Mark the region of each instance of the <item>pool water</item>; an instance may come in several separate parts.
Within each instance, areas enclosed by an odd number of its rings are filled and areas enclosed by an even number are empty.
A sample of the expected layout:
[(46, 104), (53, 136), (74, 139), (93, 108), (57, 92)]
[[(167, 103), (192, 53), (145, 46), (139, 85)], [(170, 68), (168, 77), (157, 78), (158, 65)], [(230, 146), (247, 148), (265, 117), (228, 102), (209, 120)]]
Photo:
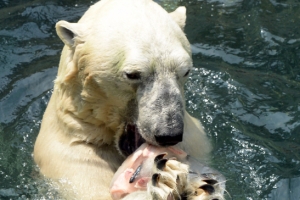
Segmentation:
[[(214, 146), (212, 157), (211, 166), (223, 173), (227, 179), (227, 192), (226, 199), (244, 200), (300, 200), (300, 48), (300, 0), (158, 0), (157, 2), (170, 12), (182, 4), (187, 7), (187, 22), (185, 30), (193, 49), (194, 68), (186, 85), (186, 103), (188, 111), (194, 116), (200, 119)], [(58, 197), (54, 187), (39, 178), (38, 170), (32, 159), (33, 146), (38, 132), (42, 117), (51, 93), (63, 44), (56, 35), (54, 27), (56, 22), (62, 19), (75, 23), (94, 1), (44, 0), (0, 0), (0, 155), (0, 199), (57, 199)]]

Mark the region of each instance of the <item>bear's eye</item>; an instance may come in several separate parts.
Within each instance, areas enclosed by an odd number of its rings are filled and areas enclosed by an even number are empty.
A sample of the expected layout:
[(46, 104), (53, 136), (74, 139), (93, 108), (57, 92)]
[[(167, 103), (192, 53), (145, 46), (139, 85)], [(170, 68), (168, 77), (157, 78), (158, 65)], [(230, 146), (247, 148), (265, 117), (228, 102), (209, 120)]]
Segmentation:
[(142, 77), (141, 76), (139, 72), (127, 73), (125, 71), (125, 74), (128, 79), (134, 80), (138, 80)]
[(190, 72), (190, 70), (189, 70), (185, 73), (184, 77), (188, 76)]

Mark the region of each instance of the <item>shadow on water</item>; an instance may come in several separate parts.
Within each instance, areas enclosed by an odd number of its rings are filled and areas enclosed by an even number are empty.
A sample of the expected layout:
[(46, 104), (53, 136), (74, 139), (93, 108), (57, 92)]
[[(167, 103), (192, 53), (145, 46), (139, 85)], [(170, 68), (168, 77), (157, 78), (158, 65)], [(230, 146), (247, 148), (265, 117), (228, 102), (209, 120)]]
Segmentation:
[[(194, 0), (186, 1), (156, 0), (170, 12), (180, 5), (187, 6), (188, 21), (185, 29), (192, 46), (195, 67), (187, 83), (187, 110), (201, 120), (214, 145), (212, 165), (227, 177), (227, 199), (285, 199), (300, 200), (300, 92), (300, 70), (299, 66), (300, 52), (300, 33), (299, 24), (300, 2), (295, 0), (263, 0), (259, 1), (249, 0)], [(39, 180), (37, 170), (32, 160), (33, 145), (38, 132), (42, 116), (48, 102), (56, 73), (62, 44), (56, 35), (54, 28), (55, 23), (62, 19), (75, 22), (93, 2), (89, 1), (43, 1), (39, 0), (17, 1), (0, 0), (0, 124), (0, 199), (49, 199), (57, 197), (55, 190), (50, 190), (46, 183)]]

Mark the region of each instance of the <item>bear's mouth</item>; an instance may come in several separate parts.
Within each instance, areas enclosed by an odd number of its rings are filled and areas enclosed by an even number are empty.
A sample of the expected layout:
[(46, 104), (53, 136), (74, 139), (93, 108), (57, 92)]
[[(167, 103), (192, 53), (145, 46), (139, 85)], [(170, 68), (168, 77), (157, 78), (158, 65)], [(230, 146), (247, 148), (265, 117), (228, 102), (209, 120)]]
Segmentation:
[(121, 136), (118, 145), (123, 155), (127, 157), (128, 156), (131, 154), (144, 143), (145, 143), (145, 141), (140, 134), (136, 125), (131, 123), (127, 123), (125, 126), (124, 132)]

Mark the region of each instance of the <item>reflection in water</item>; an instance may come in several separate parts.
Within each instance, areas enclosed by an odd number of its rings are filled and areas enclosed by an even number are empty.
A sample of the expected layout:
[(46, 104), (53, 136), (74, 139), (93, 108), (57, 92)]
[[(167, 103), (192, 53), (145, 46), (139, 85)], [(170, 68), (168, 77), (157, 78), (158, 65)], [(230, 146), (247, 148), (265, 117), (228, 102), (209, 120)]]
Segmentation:
[[(201, 120), (214, 145), (211, 165), (223, 173), (227, 178), (227, 189), (233, 199), (287, 199), (295, 200), (300, 199), (300, 135), (300, 95), (299, 91), (300, 85), (299, 51), (300, 40), (299, 23), (300, 3), (292, 0), (281, 1), (277, 0), (248, 1), (244, 0), (202, 0), (180, 1), (156, 0), (170, 11), (180, 5), (187, 6), (188, 18), (185, 30), (192, 45), (195, 67), (187, 83), (187, 110)], [(92, 2), (82, 1), (48, 1), (32, 0), (25, 2), (0, 0), (0, 81), (0, 199), (43, 199), (58, 199), (55, 188), (40, 180), (32, 158), (33, 145), (38, 131), (42, 116), (48, 102), (56, 73), (62, 44), (56, 35), (54, 28), (55, 23), (62, 18), (75, 23)]]
[(209, 57), (213, 57), (220, 58), (225, 62), (231, 64), (239, 64), (245, 60), (241, 57), (237, 56), (237, 54), (241, 53), (240, 50), (226, 47), (218, 46), (210, 46), (207, 44), (203, 44), (197, 43), (199, 44), (193, 44), (191, 45), (192, 51), (194, 54), (198, 54), (200, 53), (205, 56)]
[(14, 83), (13, 87), (13, 91), (0, 100), (1, 113), (0, 114), (0, 122), (6, 123), (14, 121), (18, 116), (17, 114), (20, 107), (23, 107), (31, 103), (34, 99), (42, 97), (44, 92), (52, 89), (53, 85), (53, 79), (57, 72), (57, 67), (51, 68), (45, 70), (41, 72), (38, 72), (27, 77), (19, 80)]

